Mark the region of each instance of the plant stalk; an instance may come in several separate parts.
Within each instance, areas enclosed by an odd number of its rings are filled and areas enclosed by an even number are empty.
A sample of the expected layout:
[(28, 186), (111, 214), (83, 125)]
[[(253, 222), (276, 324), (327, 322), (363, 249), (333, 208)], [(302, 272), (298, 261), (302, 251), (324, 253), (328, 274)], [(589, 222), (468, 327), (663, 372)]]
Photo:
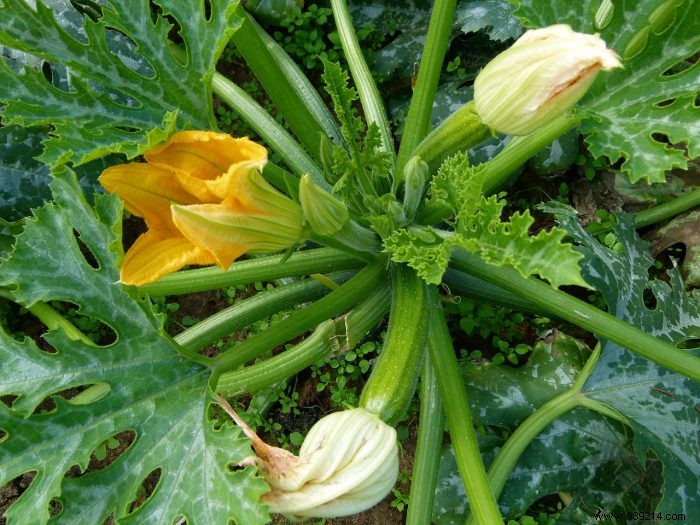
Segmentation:
[(305, 308), (293, 311), (284, 321), (279, 323), (272, 328), (250, 337), (231, 350), (217, 356), (211, 360), (211, 367), (213, 371), (212, 383), (215, 384), (221, 374), (235, 369), (265, 352), (315, 327), (322, 322), (335, 316), (347, 310), (359, 302), (376, 288), (380, 286), (384, 278), (385, 267), (385, 261), (381, 259), (368, 265), (342, 286)]
[(431, 125), (430, 121), (434, 99), (448, 44), (456, 8), (456, 0), (437, 0), (434, 2), (414, 90), (409, 107), (399, 150), (394, 182), (394, 191), (398, 188), (403, 172), (403, 168), (413, 154), (420, 141), (428, 134)]
[(138, 287), (140, 293), (154, 296), (177, 295), (273, 280), (280, 278), (355, 269), (363, 265), (363, 261), (332, 248), (319, 248), (292, 253), (286, 260), (284, 255), (275, 255), (234, 262), (230, 269), (222, 270), (217, 267), (211, 267), (182, 271), (167, 275), (155, 282)]
[(368, 124), (374, 123), (379, 128), (382, 150), (394, 154), (394, 145), (385, 108), (371, 72), (368, 67), (361, 50), (345, 0), (331, 0), (330, 3), (343, 50), (359, 95), (362, 107)]
[[(495, 157), (479, 166), (483, 180), (483, 195), (489, 195), (498, 189), (508, 178), (512, 174), (530, 158), (559, 137), (580, 123), (580, 117), (564, 115), (556, 118), (529, 135), (515, 138)], [(421, 224), (432, 225), (441, 221), (451, 214), (451, 210), (442, 204), (430, 202), (419, 211), (417, 221)]]
[(388, 300), (389, 284), (385, 283), (374, 291), (350, 313), (335, 320), (328, 320), (318, 325), (312, 334), (300, 343), (273, 357), (247, 367), (222, 374), (217, 385), (218, 391), (228, 397), (251, 393), (285, 379), (331, 355), (344, 353), (357, 345), (364, 335), (383, 319), (388, 310)]
[(328, 287), (314, 279), (307, 279), (269, 290), (260, 292), (216, 313), (178, 334), (174, 339), (182, 348), (196, 352), (226, 336), (244, 328), (254, 322), (277, 312), (289, 309), (301, 303), (317, 300), (329, 292)]
[(279, 153), (287, 165), (299, 176), (307, 173), (315, 183), (325, 189), (329, 189), (329, 185), (325, 180), (319, 167), (300, 144), (271, 116), (249, 95), (234, 83), (219, 73), (215, 72), (212, 78), (212, 89), (226, 104), (232, 108), (255, 130), (271, 149)]
[(698, 381), (700, 380), (700, 358), (652, 336), (633, 326), (541, 281), (531, 278), (525, 278), (512, 268), (491, 266), (476, 255), (459, 249), (453, 252), (452, 265), (459, 270), (473, 275), (513, 293), (522, 296), (543, 310), (622, 346), (668, 369)]
[(503, 523), (494, 495), (491, 491), (479, 449), (460, 368), (455, 355), (451, 337), (444, 317), (436, 286), (431, 286), (429, 291), (431, 298), (430, 328), (428, 342), (428, 348), (438, 381), (452, 443), (455, 453), (458, 468), (468, 496), (471, 508), (478, 522), (483, 525), (494, 525)]
[[(557, 418), (576, 407), (588, 408), (629, 425), (629, 420), (607, 406), (587, 398), (581, 392), (583, 386), (595, 367), (600, 355), (600, 345), (597, 345), (570, 389), (547, 402), (530, 415), (522, 424), (517, 427), (501, 448), (489, 469), (488, 475), (492, 491), (498, 498), (506, 483), (508, 478), (515, 468), (519, 459), (533, 440)], [(471, 517), (466, 524), (471, 525), (475, 522)]]
[(700, 206), (700, 187), (668, 202), (651, 207), (641, 211), (635, 215), (635, 227), (640, 228), (654, 224), (675, 216), (692, 208)]
[(438, 383), (431, 361), (430, 355), (426, 355), (423, 362), (420, 395), (420, 417), (416, 447), (414, 458), (408, 508), (406, 520), (406, 525), (423, 525), (431, 522), (443, 435), (443, 408)]
[(320, 135), (330, 136), (336, 144), (341, 142), (338, 127), (330, 112), (324, 104), (319, 94), (300, 68), (284, 50), (245, 10), (241, 9), (242, 22), (240, 26), (233, 34), (231, 39), (269, 96), (278, 111), (279, 110), (294, 133), (309, 151), (318, 158), (320, 151)]

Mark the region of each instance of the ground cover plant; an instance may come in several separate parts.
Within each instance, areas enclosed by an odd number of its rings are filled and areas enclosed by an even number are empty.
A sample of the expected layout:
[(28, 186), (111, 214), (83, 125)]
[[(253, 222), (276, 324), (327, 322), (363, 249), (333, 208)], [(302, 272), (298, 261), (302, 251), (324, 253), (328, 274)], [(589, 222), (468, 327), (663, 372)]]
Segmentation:
[[(413, 523), (690, 522), (700, 506), (698, 421), (699, 331), (697, 216), (697, 55), (696, 0), (450, 1), (396, 3), (371, 1), (304, 6), (297, 2), (177, 1), (0, 0), (0, 183), (0, 355), (0, 475), (5, 523), (261, 523), (308, 519), (339, 523), (385, 500), (384, 521)], [(637, 214), (619, 213), (622, 202), (603, 208), (602, 195), (636, 204)], [(645, 241), (638, 232), (666, 220)]]

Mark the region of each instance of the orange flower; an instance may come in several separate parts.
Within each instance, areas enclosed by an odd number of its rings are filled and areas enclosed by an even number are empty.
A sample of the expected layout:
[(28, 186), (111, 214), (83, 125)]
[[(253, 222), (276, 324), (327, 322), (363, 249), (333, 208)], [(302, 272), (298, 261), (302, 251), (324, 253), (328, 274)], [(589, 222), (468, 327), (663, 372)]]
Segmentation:
[(128, 211), (145, 219), (148, 229), (127, 252), (121, 268), (121, 281), (127, 284), (140, 285), (152, 282), (187, 265), (204, 265), (217, 264), (224, 269), (246, 252), (267, 253), (282, 250), (304, 239), (300, 206), (267, 184), (260, 171), (268, 159), (265, 148), (245, 138), (234, 138), (226, 134), (203, 131), (183, 131), (175, 134), (165, 143), (145, 154), (146, 163), (138, 162), (110, 167), (103, 172), (99, 180), (104, 187), (122, 198)]

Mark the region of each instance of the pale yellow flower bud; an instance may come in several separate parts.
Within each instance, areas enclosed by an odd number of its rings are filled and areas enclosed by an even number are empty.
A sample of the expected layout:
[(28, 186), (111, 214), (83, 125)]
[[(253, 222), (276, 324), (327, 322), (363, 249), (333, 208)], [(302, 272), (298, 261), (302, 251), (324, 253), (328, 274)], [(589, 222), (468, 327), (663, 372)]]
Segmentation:
[(511, 135), (526, 135), (571, 108), (586, 93), (600, 69), (607, 70), (622, 66), (617, 54), (606, 47), (605, 43), (599, 36), (574, 32), (568, 25), (560, 24), (540, 29), (527, 31), (508, 49), (497, 56), (482, 69), (474, 83), (474, 99), (476, 110), (484, 124), (498, 132)]
[(399, 469), (396, 430), (362, 407), (329, 414), (321, 419), (311, 428), (304, 441), (297, 456), (283, 449), (267, 445), (242, 421), (223, 398), (218, 396), (222, 406), (251, 439), (256, 455), (249, 463), (257, 464), (271, 490), (262, 497), (262, 502), (268, 505), (270, 512), (283, 514), (295, 520), (309, 517), (326, 518), (354, 514), (372, 507), (384, 498), (396, 483)]

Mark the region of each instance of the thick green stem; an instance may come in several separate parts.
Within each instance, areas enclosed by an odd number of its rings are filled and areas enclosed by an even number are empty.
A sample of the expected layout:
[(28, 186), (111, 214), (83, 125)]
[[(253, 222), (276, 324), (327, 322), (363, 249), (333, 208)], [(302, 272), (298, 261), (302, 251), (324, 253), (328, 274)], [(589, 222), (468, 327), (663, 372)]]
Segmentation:
[(414, 457), (409, 501), (406, 521), (406, 525), (423, 525), (431, 522), (438, 470), (443, 437), (443, 409), (437, 380), (429, 354), (424, 359), (421, 379), (420, 400), (420, 417), (416, 447)]
[(311, 233), (311, 240), (323, 245), (345, 252), (369, 262), (375, 259), (382, 250), (382, 245), (381, 240), (375, 231), (368, 229), (351, 219), (338, 231), (331, 236), (327, 236)]
[(483, 164), (483, 191), (485, 195), (492, 193), (502, 185), (505, 180), (529, 159), (544, 148), (577, 125), (580, 121), (580, 117), (576, 117), (569, 114), (565, 114), (552, 120), (529, 135), (514, 138), (501, 152), (492, 159)]
[(456, 250), (453, 254), (452, 264), (455, 268), (475, 276), (525, 298), (543, 310), (622, 346), (668, 369), (696, 380), (700, 380), (700, 358), (686, 352), (584, 302), (533, 278), (528, 279), (523, 277), (515, 269), (490, 265), (474, 254), (461, 250)]
[(222, 270), (217, 267), (211, 267), (177, 272), (166, 276), (153, 283), (139, 287), (138, 292), (153, 296), (177, 295), (266, 281), (292, 276), (310, 275), (316, 273), (326, 273), (358, 268), (364, 264), (362, 260), (352, 257), (347, 254), (331, 248), (318, 248), (294, 253), (285, 260), (285, 255), (276, 255), (235, 262), (229, 270)]
[(514, 294), (476, 277), (456, 270), (452, 268), (448, 268), (443, 276), (442, 283), (447, 286), (448, 294), (459, 296), (464, 296), (487, 302), (494, 303), (516, 310), (534, 313), (541, 313), (541, 309), (537, 307), (525, 298)]
[(458, 468), (468, 496), (471, 509), (480, 524), (487, 525), (494, 525), (503, 523), (494, 495), (491, 491), (479, 449), (460, 368), (455, 355), (451, 337), (439, 299), (437, 290), (434, 286), (430, 288), (431, 303), (430, 326), (428, 342), (429, 353), (437, 376), (452, 443), (455, 453)]
[[(483, 179), (483, 193), (487, 195), (497, 190), (504, 181), (530, 158), (559, 137), (574, 127), (580, 122), (580, 118), (569, 115), (564, 115), (556, 118), (529, 135), (515, 138), (495, 157), (479, 166), (481, 170), (480, 175)], [(429, 202), (424, 208), (420, 210), (417, 219), (420, 224), (436, 224), (451, 214), (451, 210), (443, 205), (438, 203)]]
[(367, 122), (376, 124), (380, 132), (381, 144), (381, 149), (387, 152), (394, 153), (393, 141), (384, 105), (371, 73), (362, 53), (345, 0), (331, 0), (331, 5), (342, 47), (358, 92)]
[(695, 207), (700, 206), (700, 187), (690, 192), (684, 194), (668, 202), (654, 206), (639, 212), (635, 216), (635, 227), (640, 228), (660, 222)]
[(322, 322), (335, 316), (347, 310), (362, 300), (381, 284), (384, 278), (384, 267), (386, 262), (382, 259), (368, 265), (351, 279), (340, 287), (307, 307), (293, 312), (284, 320), (273, 327), (247, 339), (234, 348), (212, 359), (213, 378), (215, 382), (222, 373), (233, 370), (271, 349), (317, 326)]
[(482, 123), (474, 108), (473, 101), (464, 105), (447, 118), (418, 144), (413, 153), (421, 157), (429, 166), (433, 173), (447, 157), (476, 145), (487, 139), (492, 133), (490, 129)]
[(395, 190), (403, 174), (403, 168), (413, 154), (416, 147), (430, 131), (430, 121), (433, 103), (446, 52), (448, 47), (456, 6), (456, 0), (435, 0), (432, 11), (414, 90), (409, 107), (399, 150), (394, 185)]
[(282, 168), (271, 162), (267, 162), (262, 173), (264, 178), (278, 189), (292, 198), (295, 202), (299, 202), (299, 177), (292, 174)]
[(62, 329), (71, 340), (80, 341), (89, 346), (97, 346), (95, 342), (93, 341), (61, 314), (45, 302), (39, 301), (26, 309), (40, 320), (46, 327), (52, 330)]
[(316, 279), (307, 279), (256, 294), (214, 314), (177, 335), (173, 338), (181, 347), (191, 351), (197, 351), (214, 342), (245, 327), (258, 320), (280, 311), (287, 310), (301, 303), (316, 300), (327, 294), (330, 289)]
[(222, 374), (216, 388), (225, 396), (234, 396), (253, 392), (283, 380), (311, 365), (331, 355), (344, 353), (356, 346), (363, 336), (384, 318), (388, 309), (388, 300), (389, 284), (385, 283), (370, 294), (368, 298), (357, 306), (352, 312), (333, 321), (329, 320), (320, 324), (308, 338), (293, 347), (271, 358), (244, 368)]
[(234, 33), (231, 39), (269, 96), (275, 107), (284, 117), (290, 128), (311, 153), (317, 157), (320, 153), (320, 135), (327, 135), (336, 142), (340, 142), (340, 134), (335, 121), (316, 90), (300, 68), (278, 43), (259, 26), (245, 11), (241, 9), (242, 23)]
[(301, 145), (267, 112), (251, 97), (238, 86), (228, 79), (220, 74), (215, 72), (212, 78), (212, 89), (225, 103), (233, 109), (260, 135), (267, 145), (279, 154), (285, 162), (297, 175), (308, 174), (314, 182), (325, 189), (329, 188), (328, 184), (323, 177), (322, 171)]

